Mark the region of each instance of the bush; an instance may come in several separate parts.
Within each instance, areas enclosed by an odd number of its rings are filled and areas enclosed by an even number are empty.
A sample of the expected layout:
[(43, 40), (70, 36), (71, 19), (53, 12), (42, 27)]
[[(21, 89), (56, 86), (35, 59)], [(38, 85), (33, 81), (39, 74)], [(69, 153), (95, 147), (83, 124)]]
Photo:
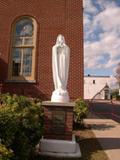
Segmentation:
[(74, 119), (75, 123), (81, 123), (79, 124), (83, 125), (83, 119), (87, 117), (88, 111), (88, 106), (85, 102), (85, 101), (80, 98), (75, 101), (74, 114)]
[(27, 160), (32, 158), (33, 153), (35, 145), (36, 145), (41, 137), (42, 133), (43, 123), (43, 111), (42, 109), (40, 100), (36, 99), (29, 100), (27, 97), (14, 95), (7, 94), (3, 94), (1, 95), (0, 96), (0, 135), (1, 143), (5, 145), (6, 148), (11, 148), (9, 149), (13, 150), (14, 156), (10, 159), (17, 160)]
[(11, 157), (13, 157), (13, 151), (9, 149), (6, 148), (5, 145), (0, 144), (0, 160), (10, 160)]
[(120, 95), (117, 95), (116, 98), (116, 100), (120, 100)]
[(113, 90), (112, 93), (112, 98), (117, 99), (115, 100), (120, 100), (119, 90), (117, 89), (115, 90)]

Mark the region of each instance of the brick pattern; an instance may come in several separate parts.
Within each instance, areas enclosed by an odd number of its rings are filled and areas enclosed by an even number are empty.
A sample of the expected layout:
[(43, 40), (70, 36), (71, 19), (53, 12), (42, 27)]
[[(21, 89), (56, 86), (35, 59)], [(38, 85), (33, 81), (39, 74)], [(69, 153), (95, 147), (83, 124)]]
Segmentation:
[[(57, 35), (61, 33), (65, 36), (66, 42), (71, 50), (69, 78), (68, 85), (68, 89), (71, 99), (75, 99), (79, 97), (83, 97), (83, 38), (83, 21), (82, 0), (41, 0), (10, 0), (4, 1), (6, 0), (1, 0), (0, 3), (0, 54), (1, 52), (0, 61), (0, 81), (2, 84), (2, 92), (8, 92), (26, 95), (36, 97), (40, 97), (44, 100), (50, 99), (53, 89), (54, 89), (52, 77), (51, 57), (52, 53), (51, 54), (52, 47), (55, 43)], [(33, 16), (36, 20), (38, 25), (37, 38), (36, 71), (36, 84), (18, 83), (6, 83), (8, 75), (8, 66), (10, 53), (11, 33), (12, 25), (16, 19), (25, 15)]]
[[(44, 116), (45, 114), (44, 119), (44, 138), (51, 139), (57, 139), (68, 140), (72, 140), (72, 136), (73, 122), (73, 107), (67, 106), (44, 106)], [(55, 129), (53, 132), (53, 116), (52, 116), (54, 111), (64, 111), (66, 116), (65, 115), (64, 131), (63, 133), (57, 133)], [(58, 126), (59, 128), (59, 125)]]

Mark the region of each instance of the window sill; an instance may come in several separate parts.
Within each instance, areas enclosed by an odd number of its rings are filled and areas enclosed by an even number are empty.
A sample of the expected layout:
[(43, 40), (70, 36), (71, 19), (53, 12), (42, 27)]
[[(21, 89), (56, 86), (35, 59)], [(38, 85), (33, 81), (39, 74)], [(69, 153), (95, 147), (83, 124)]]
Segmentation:
[(4, 82), (9, 83), (36, 83), (36, 80), (7, 80)]

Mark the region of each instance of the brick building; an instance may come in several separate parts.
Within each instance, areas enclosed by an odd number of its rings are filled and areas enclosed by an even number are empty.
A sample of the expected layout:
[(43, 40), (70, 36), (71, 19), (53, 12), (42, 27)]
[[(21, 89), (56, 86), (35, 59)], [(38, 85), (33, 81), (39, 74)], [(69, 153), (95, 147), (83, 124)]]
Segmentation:
[(53, 86), (51, 61), (52, 53), (52, 47), (55, 43), (57, 35), (62, 33), (65, 37), (67, 45), (71, 48), (70, 63), (70, 67), (69, 74), (68, 89), (71, 99), (75, 99), (79, 97), (83, 97), (83, 33), (83, 19), (82, 0), (6, 0), (8, 1), (2, 0), (0, 2), (0, 72), (1, 92), (7, 92), (20, 94), (28, 96), (39, 97), (43, 99), (49, 99), (53, 90), (54, 86)]

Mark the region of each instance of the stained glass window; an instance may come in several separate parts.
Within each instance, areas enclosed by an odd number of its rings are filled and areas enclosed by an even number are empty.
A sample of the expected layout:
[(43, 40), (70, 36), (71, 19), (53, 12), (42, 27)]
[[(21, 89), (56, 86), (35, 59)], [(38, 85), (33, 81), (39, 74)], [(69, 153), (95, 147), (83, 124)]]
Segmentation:
[(32, 67), (32, 49), (30, 48), (27, 48), (23, 49), (24, 54), (23, 52), (23, 75), (26, 76), (30, 76), (31, 75)]
[(13, 64), (13, 68), (12, 72), (13, 76), (19, 76), (20, 74), (21, 60), (21, 49), (17, 48), (16, 48), (14, 49), (13, 50), (13, 57), (12, 58), (13, 62), (12, 66)]
[(22, 77), (26, 79), (33, 79), (33, 75), (35, 62), (35, 45), (36, 39), (35, 41), (36, 35), (36, 23), (34, 19), (28, 17), (24, 17), (15, 23), (13, 34), (12, 50), (12, 63), (11, 61), (12, 76), (11, 74), (12, 79), (19, 78), (17, 77)]

